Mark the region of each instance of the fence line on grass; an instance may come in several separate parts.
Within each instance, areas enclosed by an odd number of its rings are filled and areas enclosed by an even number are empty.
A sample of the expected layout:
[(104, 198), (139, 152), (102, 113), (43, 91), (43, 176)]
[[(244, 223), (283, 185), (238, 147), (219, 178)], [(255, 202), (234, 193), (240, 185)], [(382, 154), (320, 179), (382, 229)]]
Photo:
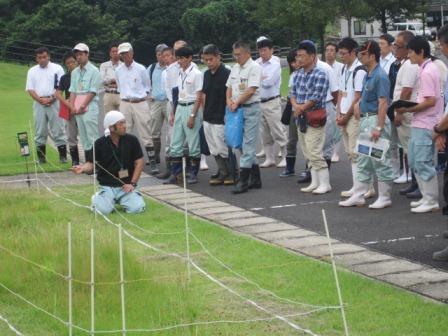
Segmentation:
[[(256, 302), (224, 284), (206, 271), (192, 260), (177, 253), (168, 253), (141, 240), (122, 228), (122, 232), (131, 239), (143, 246), (157, 252), (186, 260), (190, 264), (200, 273), (208, 279), (230, 293), (241, 299), (246, 303), (267, 314), (272, 316), (268, 318), (242, 320), (233, 322), (238, 323), (242, 323), (273, 320), (277, 319), (285, 323), (289, 326), (296, 330), (301, 331), (309, 335), (316, 335), (310, 330), (301, 327), (287, 319), (290, 317), (309, 314), (318, 311), (340, 308), (331, 306), (318, 306), (308, 305), (316, 308), (308, 312), (289, 315), (280, 315), (260, 305)], [(32, 306), (70, 327), (86, 332), (92, 335), (97, 334), (113, 333), (118, 331), (98, 331), (88, 330), (70, 323), (63, 320), (55, 315), (48, 312), (29, 301), (19, 294), (2, 285), (7, 290)], [(207, 254), (214, 257), (213, 259), (229, 270), (251, 284), (256, 284), (259, 289), (263, 289), (262, 287), (233, 270), (211, 254), (205, 247), (205, 246), (191, 231), (189, 232)], [(70, 203), (71, 205), (91, 210), (91, 207), (79, 203), (59, 194), (46, 185), (43, 181), (38, 180), (46, 190), (58, 198)], [(184, 326), (184, 324), (154, 329), (125, 329), (125, 325), (119, 332), (125, 333), (135, 331), (147, 332), (165, 330)], [(121, 224), (117, 224), (110, 220), (108, 217), (98, 213), (106, 222), (120, 229)], [(206, 322), (197, 322), (198, 324), (227, 323), (224, 321), (208, 321)], [(67, 280), (67, 277), (55, 271), (45, 267), (48, 270)], [(266, 289), (262, 291), (272, 294), (277, 298), (281, 298)], [(120, 278), (120, 285), (124, 287), (124, 278)], [(32, 262), (36, 267), (37, 263)], [(22, 257), (22, 260), (27, 259)], [(122, 302), (124, 303), (124, 297)]]
[(1, 315), (0, 316), (0, 321), (3, 321), (8, 327), (8, 328), (18, 336), (23, 336), (23, 334), (16, 329), (8, 320)]
[[(251, 299), (247, 298), (239, 293), (235, 290), (229, 287), (214, 277), (198, 265), (190, 258), (190, 262), (193, 267), (211, 281), (213, 282), (230, 293), (238, 297), (248, 304), (251, 305), (261, 311), (268, 314), (285, 323), (294, 329), (299, 330), (313, 336), (317, 336), (313, 332), (307, 329), (303, 328), (296, 324), (290, 321), (285, 317), (279, 314), (277, 314), (262, 306)], [(145, 242), (134, 236), (130, 233), (123, 229), (123, 233), (133, 240), (145, 247), (158, 252), (163, 253), (167, 253), (162, 250)], [(77, 205), (77, 202), (74, 201), (60, 195), (54, 191), (44, 183), (40, 181), (46, 190), (58, 197), (67, 201), (73, 205)], [(100, 213), (98, 213), (106, 222), (118, 228), (118, 224), (115, 223), (106, 216)], [(186, 258), (177, 253), (170, 253), (171, 255), (185, 260)], [(328, 305), (325, 309), (330, 309)]]

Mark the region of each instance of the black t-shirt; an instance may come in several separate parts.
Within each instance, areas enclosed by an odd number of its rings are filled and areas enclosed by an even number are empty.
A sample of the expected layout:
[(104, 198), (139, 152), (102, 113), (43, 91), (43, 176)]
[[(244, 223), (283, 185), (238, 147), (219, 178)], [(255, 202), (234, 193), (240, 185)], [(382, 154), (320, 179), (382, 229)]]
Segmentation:
[(226, 89), (227, 91), (226, 83), (230, 73), (230, 69), (226, 68), (222, 63), (214, 74), (208, 69), (204, 74), (204, 78), (202, 91), (206, 96), (203, 116), (203, 120), (213, 124), (224, 124), (224, 119), (226, 103)]
[[(114, 144), (109, 136), (103, 136), (95, 141), (95, 158), (97, 162), (97, 178), (100, 185), (114, 187), (118, 187), (130, 183), (134, 172), (134, 162), (143, 157), (143, 155), (139, 140), (134, 135), (126, 134), (120, 138), (118, 147)], [(122, 169), (128, 169), (128, 177), (119, 179), (119, 171)], [(109, 173), (113, 175), (112, 177)]]
[(69, 89), (70, 87), (71, 76), (70, 72), (65, 74), (60, 78), (60, 79), (58, 87), (58, 90), (63, 91), (65, 94), (65, 98), (68, 99), (70, 95)]

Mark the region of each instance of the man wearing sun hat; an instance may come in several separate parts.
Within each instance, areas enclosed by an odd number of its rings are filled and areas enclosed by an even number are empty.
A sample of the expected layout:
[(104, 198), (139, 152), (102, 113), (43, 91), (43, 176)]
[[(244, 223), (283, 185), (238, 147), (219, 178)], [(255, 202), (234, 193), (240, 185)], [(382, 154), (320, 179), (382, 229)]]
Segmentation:
[[(144, 166), (143, 154), (141, 149), (139, 140), (133, 135), (126, 133), (126, 120), (124, 115), (118, 111), (110, 111), (105, 115), (104, 122), (105, 135), (95, 141), (95, 161), (97, 172), (97, 179), (100, 185), (100, 189), (92, 198), (92, 205), (94, 210), (102, 214), (106, 215), (113, 211), (116, 203), (121, 205), (127, 213), (139, 213), (145, 211), (145, 203), (142, 197), (136, 190), (137, 184)], [(93, 173), (94, 163), (92, 159), (83, 164), (72, 168), (73, 172), (77, 174), (88, 173)]]
[(78, 43), (73, 49), (77, 61), (79, 66), (73, 70), (71, 77), (70, 90), (70, 103), (72, 107), (71, 111), (76, 117), (80, 138), (85, 154), (86, 161), (93, 160), (93, 143), (98, 137), (99, 100), (98, 95), (101, 84), (101, 77), (98, 68), (89, 62), (89, 47), (83, 43)]

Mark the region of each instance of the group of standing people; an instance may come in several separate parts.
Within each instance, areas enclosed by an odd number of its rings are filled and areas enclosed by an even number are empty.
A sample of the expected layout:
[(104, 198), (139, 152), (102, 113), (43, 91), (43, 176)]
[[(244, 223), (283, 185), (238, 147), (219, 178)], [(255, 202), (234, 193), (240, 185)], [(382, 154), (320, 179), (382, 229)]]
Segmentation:
[[(381, 209), (392, 205), (391, 190), (392, 183), (412, 182), (399, 193), (419, 199), (410, 203), (411, 213), (424, 213), (439, 209), (437, 172), (434, 164), (435, 144), (444, 151), (448, 117), (443, 117), (447, 72), (445, 64), (434, 57), (430, 44), (424, 37), (415, 37), (412, 32), (402, 31), (395, 39), (387, 34), (380, 37), (379, 42), (369, 40), (361, 46), (350, 37), (325, 45), (326, 63), (318, 59), (316, 45), (310, 40), (301, 41), (287, 56), (290, 71), (288, 102), (283, 110), (280, 93), (281, 77), (281, 61), (273, 52), (273, 41), (263, 36), (255, 41), (260, 58), (252, 60), (250, 43), (239, 41), (233, 45), (234, 65), (230, 68), (222, 63), (220, 50), (212, 43), (201, 48), (200, 56), (207, 69), (202, 72), (193, 61), (193, 49), (182, 39), (170, 47), (162, 43), (156, 47), (157, 62), (147, 68), (135, 61), (131, 43), (112, 44), (109, 49), (110, 59), (97, 68), (89, 61), (89, 47), (83, 43), (77, 44), (63, 59), (67, 73), (58, 65), (51, 62), (48, 50), (42, 47), (36, 50), (37, 65), (29, 70), (26, 87), (33, 100), (37, 150), (40, 163), (45, 161), (48, 128), (58, 150), (61, 162), (67, 162), (67, 140), (74, 167), (79, 165), (78, 134), (85, 154), (85, 161), (93, 163), (93, 146), (99, 137), (98, 124), (103, 119), (107, 136), (116, 137), (124, 131), (116, 123), (125, 123), (125, 130), (136, 131), (147, 154), (150, 172), (169, 183), (179, 183), (182, 179), (182, 157), (188, 156), (188, 183), (196, 183), (205, 141), (209, 152), (215, 159), (219, 171), (209, 179), (210, 185), (234, 185), (232, 192), (236, 194), (262, 187), (260, 169), (275, 166), (283, 168), (280, 177), (294, 177), (298, 142), (306, 161), (306, 167), (298, 182), (310, 184), (300, 189), (304, 193), (323, 194), (331, 192), (330, 169), (338, 142), (342, 141), (351, 164), (352, 185), (341, 193), (340, 207), (363, 206), (368, 198), (378, 193), (376, 201), (369, 205), (369, 209)], [(227, 146), (225, 139), (225, 115), (242, 109), (243, 139), (238, 164), (233, 150)], [(143, 168), (141, 148), (130, 160), (139, 169), (126, 169), (112, 149), (114, 160), (112, 175), (133, 190)], [(388, 143), (380, 158), (360, 150), (360, 140)], [(448, 28), (443, 26), (438, 36), (444, 54), (448, 54)], [(161, 133), (166, 123), (165, 155), (166, 169), (160, 173), (162, 145)], [(64, 105), (69, 112), (66, 124), (57, 116)], [(103, 90), (104, 115), (100, 115), (99, 94)], [(259, 133), (263, 151), (256, 153)], [(448, 249), (438, 257), (448, 259)], [(89, 166), (76, 172), (91, 172)], [(266, 158), (260, 165), (256, 156)], [(281, 159), (276, 162), (277, 146)], [(379, 181), (376, 189), (373, 184), (375, 177)], [(112, 142), (119, 148), (119, 140)]]

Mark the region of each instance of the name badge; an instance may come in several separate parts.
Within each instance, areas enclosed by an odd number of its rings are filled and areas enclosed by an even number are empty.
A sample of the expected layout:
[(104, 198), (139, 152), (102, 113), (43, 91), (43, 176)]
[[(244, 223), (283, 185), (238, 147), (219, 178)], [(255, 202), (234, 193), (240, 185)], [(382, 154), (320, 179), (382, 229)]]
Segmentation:
[(179, 94), (179, 96), (181, 99), (185, 99), (186, 98), (186, 94), (185, 91), (181, 91)]
[(118, 173), (118, 177), (121, 179), (129, 177), (129, 173), (127, 169), (120, 169)]
[(347, 97), (347, 92), (345, 91), (342, 92), (342, 97)]
[(245, 91), (246, 87), (246, 84), (244, 83), (240, 83), (239, 86), (239, 90), (241, 91)]

